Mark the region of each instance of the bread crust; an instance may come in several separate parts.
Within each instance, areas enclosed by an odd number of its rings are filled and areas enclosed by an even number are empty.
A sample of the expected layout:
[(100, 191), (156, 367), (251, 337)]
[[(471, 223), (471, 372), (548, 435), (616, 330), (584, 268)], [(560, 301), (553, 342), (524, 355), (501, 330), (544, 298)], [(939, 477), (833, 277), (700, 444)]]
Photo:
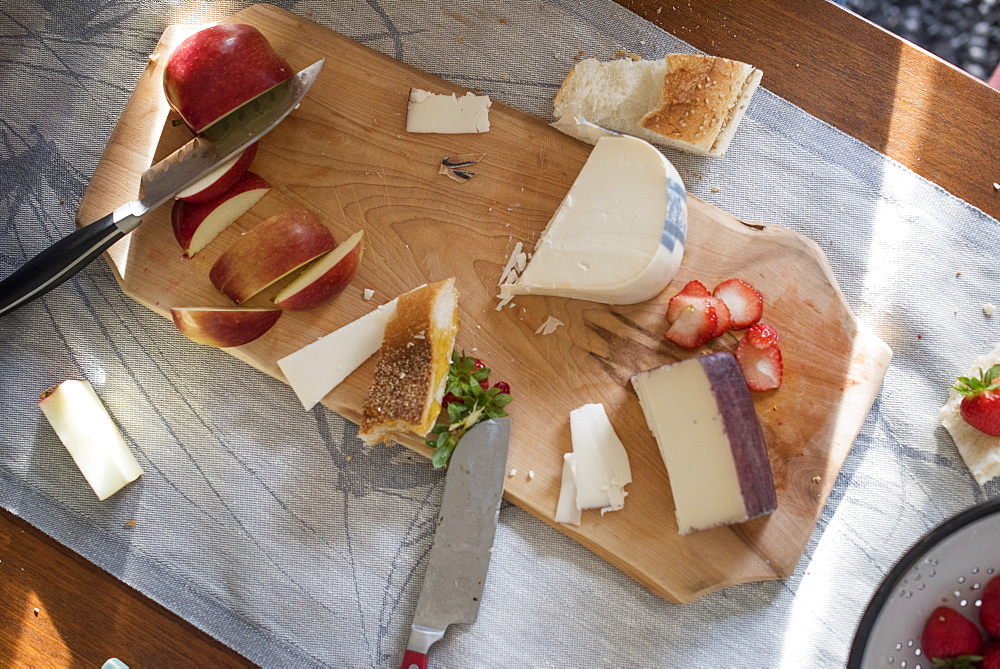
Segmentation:
[(450, 362), (450, 355), (458, 329), (458, 295), (452, 278), (414, 290), (399, 297), (395, 315), (386, 325), (371, 388), (362, 408), (359, 438), (371, 444), (385, 440), (390, 432), (409, 431), (422, 436), (427, 434), (437, 418)]
[(748, 64), (718, 57), (683, 54), (671, 54), (666, 57), (667, 65), (660, 106), (646, 114), (640, 122), (643, 127), (675, 140), (689, 144), (701, 152), (712, 154), (717, 140), (732, 120), (754, 68)]

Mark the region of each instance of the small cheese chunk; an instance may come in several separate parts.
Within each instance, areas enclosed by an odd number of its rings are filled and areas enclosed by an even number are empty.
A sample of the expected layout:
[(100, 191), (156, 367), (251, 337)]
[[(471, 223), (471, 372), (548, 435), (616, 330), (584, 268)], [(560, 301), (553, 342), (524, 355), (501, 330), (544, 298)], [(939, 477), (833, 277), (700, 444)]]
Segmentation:
[(628, 454), (613, 428), (602, 404), (587, 404), (570, 412), (570, 422), (573, 451), (564, 455), (564, 461), (560, 494), (555, 517), (557, 522), (579, 525), (583, 509), (600, 508), (602, 513), (623, 509), (627, 493), (623, 488), (632, 481)]
[(480, 133), (488, 132), (490, 128), (489, 123), (488, 110), (492, 103), (488, 96), (478, 96), (470, 92), (459, 98), (454, 94), (446, 95), (432, 93), (411, 87), (408, 105), (406, 131), (413, 133), (430, 133), (453, 134)]
[(632, 380), (649, 428), (655, 437), (669, 476), (680, 534), (741, 522), (774, 511), (777, 506), (776, 494), (761, 427), (746, 385), (735, 358), (729, 353), (714, 353), (663, 366), (635, 375)]
[(517, 277), (500, 286), (502, 297), (524, 294), (540, 294), (582, 299), (611, 304), (629, 304), (647, 301), (662, 291), (678, 271), (683, 254), (687, 228), (686, 192), (681, 178), (666, 158), (648, 142), (629, 136), (600, 138), (570, 190), (549, 222), (526, 267)]
[(285, 357), (276, 361), (289, 383), (307, 411), (313, 407), (380, 348), (386, 324), (395, 313), (397, 300), (394, 299), (362, 317)]
[(100, 500), (104, 500), (144, 473), (89, 381), (67, 380), (43, 393), (39, 407), (68, 451), (85, 478)]
[[(1000, 437), (991, 436), (973, 427), (965, 421), (961, 414), (961, 403), (963, 395), (951, 387), (947, 402), (939, 409), (939, 419), (952, 437), (963, 460), (979, 485), (983, 486), (992, 479), (1000, 476)], [(1000, 364), (1000, 343), (993, 350), (975, 360), (965, 376), (978, 377), (981, 371), (986, 371), (995, 364)]]

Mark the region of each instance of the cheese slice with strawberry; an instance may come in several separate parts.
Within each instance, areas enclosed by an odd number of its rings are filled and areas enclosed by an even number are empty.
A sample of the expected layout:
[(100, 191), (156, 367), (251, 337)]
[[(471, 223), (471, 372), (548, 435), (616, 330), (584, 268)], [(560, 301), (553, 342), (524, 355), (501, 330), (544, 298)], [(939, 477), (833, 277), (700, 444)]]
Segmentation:
[(957, 383), (951, 388), (948, 400), (939, 412), (939, 420), (951, 435), (963, 460), (978, 483), (983, 486), (990, 480), (1000, 475), (1000, 422), (1000, 369), (992, 372), (994, 365), (1000, 364), (1000, 343), (992, 352), (975, 359), (967, 377), (959, 377)]
[(581, 171), (536, 244), (530, 260), (520, 275), (500, 285), (500, 298), (508, 300), (516, 295), (537, 294), (582, 299), (611, 304), (631, 304), (645, 301), (659, 294), (677, 273), (683, 254), (687, 228), (686, 192), (682, 180), (673, 166), (657, 149), (644, 140), (624, 135), (600, 137)]

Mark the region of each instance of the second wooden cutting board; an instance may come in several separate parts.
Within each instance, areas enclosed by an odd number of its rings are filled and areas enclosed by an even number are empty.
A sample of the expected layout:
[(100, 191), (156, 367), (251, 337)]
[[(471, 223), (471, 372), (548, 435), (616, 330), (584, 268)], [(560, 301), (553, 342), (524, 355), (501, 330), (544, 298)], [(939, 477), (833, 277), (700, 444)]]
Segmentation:
[[(455, 276), (461, 296), (459, 347), (482, 358), (512, 389), (513, 432), (508, 467), (519, 472), (506, 480), (507, 499), (580, 542), (658, 594), (681, 604), (730, 584), (788, 576), (795, 567), (844, 460), (874, 400), (891, 356), (888, 346), (862, 328), (848, 309), (821, 250), (803, 236), (776, 225), (746, 224), (694, 197), (689, 197), (689, 239), (681, 272), (661, 296), (644, 304), (616, 307), (559, 298), (526, 296), (497, 311), (497, 283), (508, 254), (519, 240), (530, 250), (585, 161), (591, 148), (554, 130), (543, 120), (494, 101), (489, 133), (477, 135), (415, 135), (404, 132), (408, 89), (464, 93), (464, 89), (408, 66), (294, 14), (258, 4), (228, 19), (257, 26), (296, 70), (328, 57), (323, 75), (297, 111), (262, 141), (252, 169), (273, 183), (274, 191), (194, 259), (184, 259), (171, 231), (169, 206), (152, 213), (138, 230), (107, 254), (124, 292), (165, 317), (173, 306), (227, 305), (207, 279), (210, 265), (237, 237), (263, 219), (294, 206), (315, 211), (340, 240), (362, 227), (369, 239), (361, 269), (352, 286), (333, 302), (310, 312), (286, 314), (265, 337), (229, 353), (283, 381), (276, 360), (419, 284)], [(663, 340), (665, 301), (687, 281), (696, 277), (710, 287), (734, 275), (751, 282), (766, 296), (766, 320), (781, 331), (786, 380), (779, 391), (755, 394), (778, 490), (779, 510), (767, 518), (681, 537), (677, 534), (668, 478), (629, 380), (637, 371), (712, 350), (733, 350), (738, 339), (729, 333), (697, 352), (685, 352)], [(165, 56), (191, 29), (168, 28), (129, 102), (81, 204), (79, 221), (93, 220), (136, 195), (141, 172), (191, 136), (170, 122), (160, 83)], [(612, 513), (585, 512), (580, 528), (553, 523), (564, 453), (570, 450), (568, 411), (588, 402), (602, 402), (630, 455), (634, 479), (623, 511)], [(324, 400), (326, 406), (356, 422), (375, 364), (370, 359)], [(485, 153), (473, 179), (460, 184), (437, 173), (442, 158), (467, 153)], [(548, 336), (534, 333), (550, 315), (566, 324)], [(273, 288), (246, 304), (264, 306), (278, 289)], [(403, 442), (426, 454), (420, 439)]]

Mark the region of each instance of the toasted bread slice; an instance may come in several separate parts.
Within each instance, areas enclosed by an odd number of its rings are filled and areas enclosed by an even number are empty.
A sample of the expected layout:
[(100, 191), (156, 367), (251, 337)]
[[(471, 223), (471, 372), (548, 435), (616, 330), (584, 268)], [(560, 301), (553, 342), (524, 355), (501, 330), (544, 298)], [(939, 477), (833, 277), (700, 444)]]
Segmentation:
[(557, 119), (574, 116), (610, 130), (636, 136), (658, 145), (700, 155), (721, 156), (727, 150), (762, 76), (760, 70), (741, 62), (705, 55), (671, 54), (662, 59), (633, 61), (625, 59), (602, 62), (592, 58), (577, 63), (567, 75), (554, 100), (554, 114)]
[(458, 329), (458, 295), (453, 277), (412, 291), (399, 297), (395, 315), (386, 325), (371, 388), (363, 406), (359, 437), (367, 443), (372, 444), (387, 440), (390, 433), (408, 431), (421, 436), (428, 433), (438, 417), (447, 379), (451, 354)]

